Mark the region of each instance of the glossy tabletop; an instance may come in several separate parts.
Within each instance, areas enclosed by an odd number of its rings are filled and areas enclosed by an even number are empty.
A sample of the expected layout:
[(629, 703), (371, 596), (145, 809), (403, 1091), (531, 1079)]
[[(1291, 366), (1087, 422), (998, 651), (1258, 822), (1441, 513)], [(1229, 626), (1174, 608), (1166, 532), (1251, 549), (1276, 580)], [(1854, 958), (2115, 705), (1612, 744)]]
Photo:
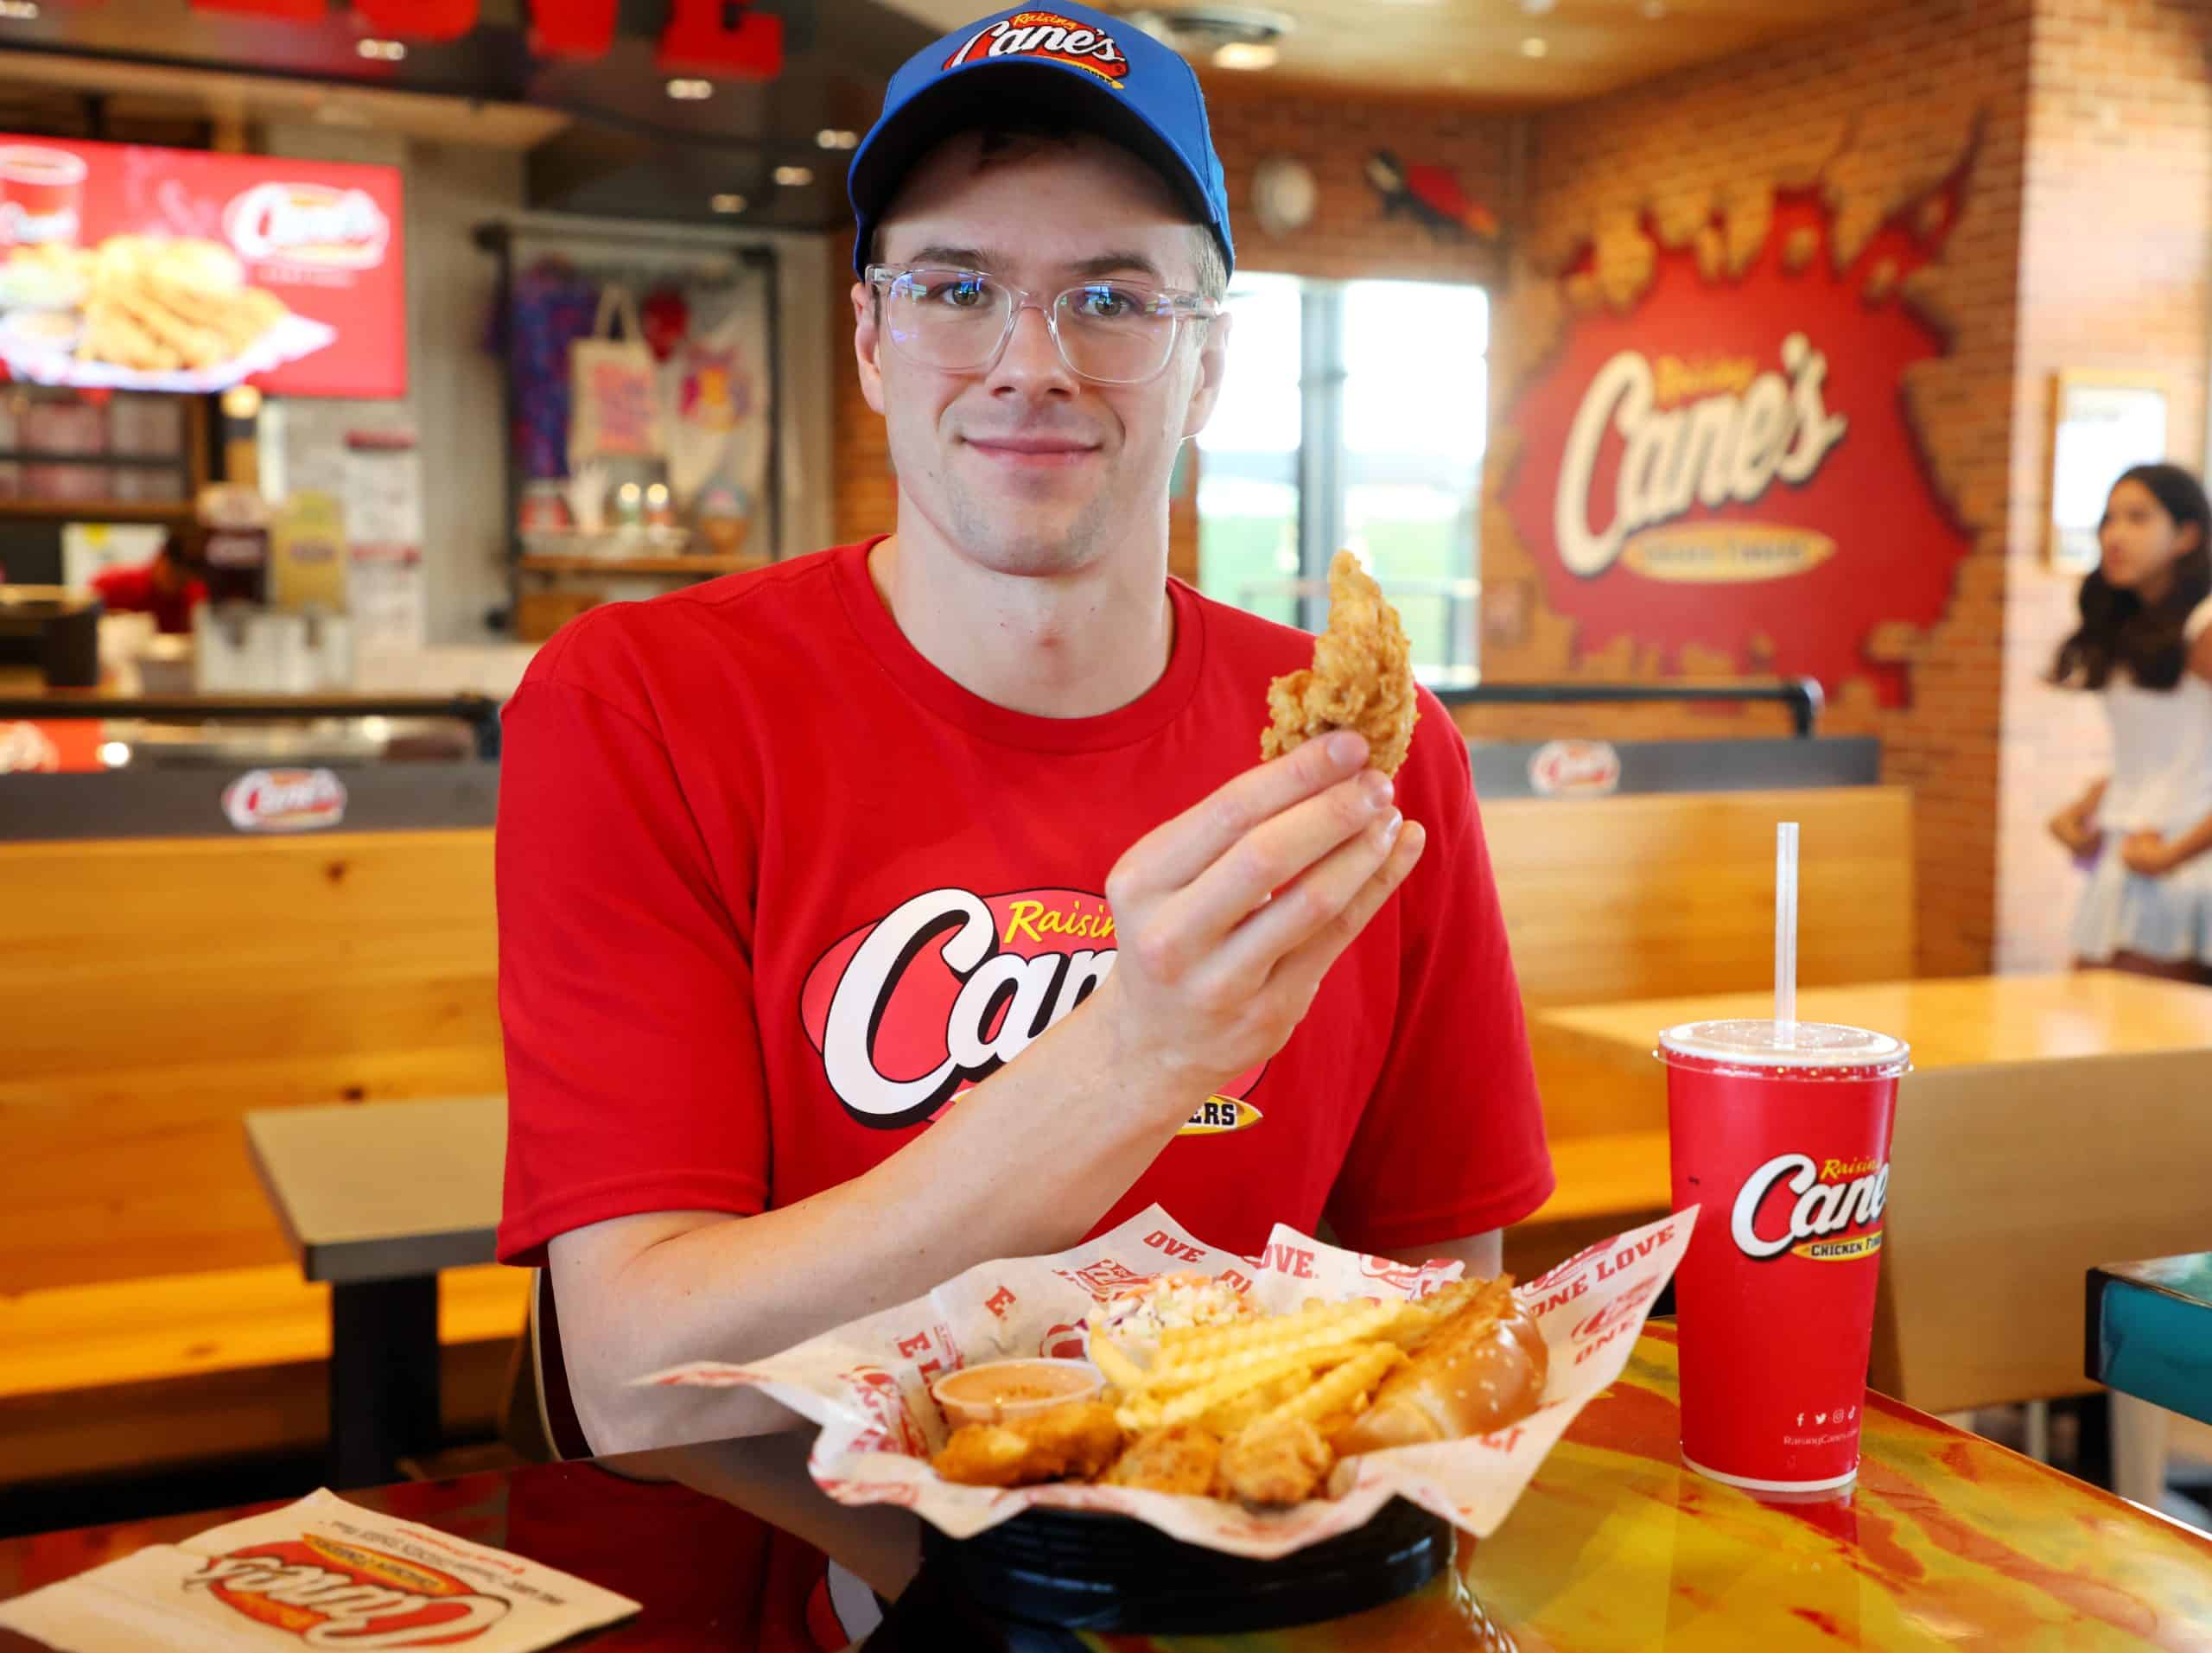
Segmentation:
[(2116, 1390), (2212, 1424), (2212, 1252), (2102, 1266), (2089, 1272), (2086, 1375)]
[[(1229, 1638), (1028, 1637), (1019, 1644), (1142, 1653), (1152, 1648), (1241, 1653), (1518, 1649), (1526, 1653), (1637, 1649), (1964, 1648), (2012, 1650), (2212, 1647), (2212, 1540), (1902, 1406), (1875, 1397), (1866, 1410), (1866, 1465), (1851, 1502), (1772, 1507), (1687, 1473), (1676, 1464), (1676, 1369), (1671, 1327), (1656, 1326), (1642, 1339), (1621, 1382), (1582, 1415), (1498, 1534), (1462, 1548), (1458, 1573), (1395, 1605), (1328, 1625)], [(359, 1501), (527, 1555), (640, 1599), (644, 1613), (584, 1643), (594, 1649), (836, 1649), (844, 1643), (816, 1554), (734, 1510), (677, 1487), (638, 1485), (578, 1464), (356, 1493)], [(238, 1511), (62, 1533), (0, 1543), (0, 1595), (31, 1588), (151, 1542), (175, 1541)], [(924, 1577), (898, 1603), (871, 1649), (1015, 1646), (966, 1624), (950, 1643)], [(0, 1635), (0, 1650), (31, 1646)]]

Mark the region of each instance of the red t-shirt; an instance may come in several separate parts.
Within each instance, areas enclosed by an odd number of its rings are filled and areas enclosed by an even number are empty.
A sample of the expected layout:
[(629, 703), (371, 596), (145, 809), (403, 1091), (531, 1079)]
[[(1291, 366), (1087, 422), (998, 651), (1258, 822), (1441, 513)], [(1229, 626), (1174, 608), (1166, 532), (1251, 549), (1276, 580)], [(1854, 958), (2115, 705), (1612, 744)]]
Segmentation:
[[(500, 1256), (534, 1264), (556, 1234), (619, 1215), (690, 1208), (757, 1214), (853, 1179), (890, 1154), (1089, 992), (1113, 957), (1106, 873), (1135, 840), (1256, 762), (1268, 680), (1311, 660), (1311, 637), (1171, 586), (1176, 633), (1166, 671), (1140, 699), (1102, 716), (1056, 720), (999, 708), (957, 685), (909, 645), (875, 592), (859, 544), (580, 618), (543, 648), (506, 711), (498, 842), (499, 909), (511, 1122)], [(1224, 1087), (1098, 1224), (1101, 1230), (1157, 1201), (1198, 1236), (1233, 1253), (1256, 1254), (1277, 1220), (1309, 1232), (1325, 1214), (1346, 1245), (1409, 1248), (1507, 1225), (1533, 1212), (1554, 1186), (1515, 980), (1460, 735), (1426, 693), (1398, 803), (1431, 840), (1411, 878), (1331, 970), (1301, 1027), (1272, 1062)]]

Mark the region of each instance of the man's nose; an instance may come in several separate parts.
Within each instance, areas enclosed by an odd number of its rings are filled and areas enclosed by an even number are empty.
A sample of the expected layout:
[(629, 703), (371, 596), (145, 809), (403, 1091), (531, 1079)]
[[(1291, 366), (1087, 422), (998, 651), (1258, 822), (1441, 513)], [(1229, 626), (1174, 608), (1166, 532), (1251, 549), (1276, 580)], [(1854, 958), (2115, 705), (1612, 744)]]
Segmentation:
[(1032, 396), (1074, 393), (1078, 382), (1061, 356), (1043, 310), (1034, 304), (1026, 305), (1017, 313), (1012, 334), (989, 377), (989, 389)]

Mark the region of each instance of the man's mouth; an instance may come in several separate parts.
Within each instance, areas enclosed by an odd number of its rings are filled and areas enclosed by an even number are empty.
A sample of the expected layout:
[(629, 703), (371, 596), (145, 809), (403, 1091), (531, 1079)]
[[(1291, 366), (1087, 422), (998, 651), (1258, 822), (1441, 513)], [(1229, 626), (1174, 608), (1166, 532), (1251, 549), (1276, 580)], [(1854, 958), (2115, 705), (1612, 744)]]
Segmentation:
[(1023, 469), (1063, 468), (1079, 464), (1099, 451), (1096, 444), (1070, 437), (1039, 435), (1010, 435), (1000, 436), (971, 436), (963, 439), (968, 446), (995, 463)]

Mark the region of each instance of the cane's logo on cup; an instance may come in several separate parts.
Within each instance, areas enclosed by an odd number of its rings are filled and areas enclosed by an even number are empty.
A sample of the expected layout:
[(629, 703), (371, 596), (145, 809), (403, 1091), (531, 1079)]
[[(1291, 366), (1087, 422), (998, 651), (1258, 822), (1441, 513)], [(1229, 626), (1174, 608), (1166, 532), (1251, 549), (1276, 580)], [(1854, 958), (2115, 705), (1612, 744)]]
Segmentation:
[(1041, 58), (1090, 72), (1119, 90), (1130, 69), (1127, 58), (1111, 35), (1052, 11), (1022, 11), (983, 28), (961, 44), (942, 66), (947, 71), (988, 59), (1021, 56)]
[(1830, 1159), (1820, 1161), (1801, 1153), (1777, 1154), (1754, 1171), (1741, 1186), (1732, 1211), (1731, 1235), (1738, 1249), (1748, 1257), (1764, 1262), (1790, 1253), (1815, 1261), (1845, 1261), (1870, 1256), (1880, 1250), (1889, 1169), (1886, 1160)]
[(223, 810), (232, 825), (241, 831), (295, 831), (326, 829), (343, 821), (347, 796), (344, 783), (330, 770), (274, 769), (251, 771), (233, 782), (223, 793)]
[(247, 1618), (297, 1637), (307, 1647), (391, 1649), (454, 1645), (474, 1640), (506, 1616), (512, 1605), (505, 1599), (480, 1593), (449, 1573), (364, 1546), (309, 1533), (299, 1538), (253, 1545), (211, 1559), (201, 1571), (183, 1580), (186, 1590), (201, 1590)]
[(380, 264), (390, 238), (390, 221), (373, 199), (363, 189), (341, 189), (325, 184), (272, 181), (256, 185), (232, 199), (224, 212), (224, 231), (239, 256), (251, 262), (279, 261), (341, 269), (367, 269)]
[[(1091, 995), (1114, 967), (1114, 919), (1103, 894), (1074, 889), (1039, 888), (987, 896), (948, 886), (926, 891), (832, 944), (812, 968), (801, 991), (800, 1015), (808, 1039), (822, 1055), (826, 1079), (850, 1117), (874, 1128), (897, 1128), (926, 1121), (953, 1097), (999, 1070)], [(1244, 1099), (1264, 1072), (1264, 1065), (1242, 1075), (1200, 1105), (1179, 1134), (1202, 1135), (1245, 1129), (1262, 1120), (1262, 1112)]]

